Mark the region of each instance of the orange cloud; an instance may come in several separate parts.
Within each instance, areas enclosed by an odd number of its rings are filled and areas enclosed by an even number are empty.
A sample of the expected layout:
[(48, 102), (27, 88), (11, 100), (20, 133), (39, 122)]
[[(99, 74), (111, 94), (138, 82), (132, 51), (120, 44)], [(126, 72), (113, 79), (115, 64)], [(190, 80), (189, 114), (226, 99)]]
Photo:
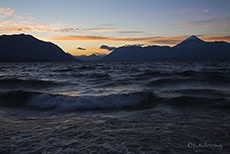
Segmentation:
[(88, 50), (100, 51), (101, 52), (102, 51), (107, 52), (108, 50), (107, 49), (95, 48), (91, 48)]
[(208, 9), (207, 9), (204, 10), (202, 11), (206, 13), (210, 11), (209, 7)]
[[(30, 18), (32, 17), (27, 18), (28, 14), (26, 14), (22, 16), (16, 14), (13, 9), (9, 8), (4, 8), (0, 7), (0, 19), (5, 17), (10, 16), (14, 19), (10, 20), (0, 21), (0, 30), (3, 31), (23, 31), (42, 32), (46, 32), (63, 33), (67, 33), (72, 32), (70, 33), (77, 32), (104, 32), (115, 31), (119, 31), (119, 29), (111, 28), (106, 28), (100, 27), (102, 28), (97, 28), (79, 29), (77, 24), (63, 24), (59, 23), (51, 24), (37, 24), (32, 21), (34, 20)], [(25, 20), (28, 19), (27, 21)]]
[(77, 28), (67, 28), (65, 27), (71, 26), (75, 26), (77, 25), (60, 24), (61, 23), (51, 24), (34, 24), (33, 22), (29, 21), (21, 21), (7, 20), (0, 23), (0, 30), (5, 31), (25, 31), (42, 32), (71, 32), (80, 30)]
[(223, 41), (230, 42), (230, 36), (225, 36), (221, 37), (215, 37), (203, 38), (203, 40), (208, 41)]
[(3, 27), (5, 28), (0, 27), (0, 30), (11, 31), (25, 31), (23, 30), (28, 31), (33, 31), (29, 28), (23, 27), (25, 28), (17, 27)]
[(142, 41), (143, 39), (147, 39), (145, 38), (140, 39), (136, 38), (111, 38), (107, 37), (91, 36), (66, 36), (62, 37), (54, 37), (49, 39), (52, 40), (67, 41)]
[(43, 25), (30, 25), (26, 26), (18, 26), (4, 27), (0, 27), (0, 30), (9, 31), (27, 31), (42, 32), (55, 32), (55, 30), (51, 29), (49, 29), (43, 28)]
[[(96, 28), (88, 29), (81, 29), (77, 28), (76, 29), (76, 25), (71, 25), (65, 24), (67, 25), (61, 24), (34, 24), (33, 22), (25, 21), (20, 21), (18, 22), (10, 20), (8, 20), (1, 23), (0, 24), (0, 30), (7, 31), (26, 31), (43, 32), (58, 32), (62, 33), (71, 32), (85, 31), (92, 32), (99, 32), (114, 31), (118, 31), (118, 29)], [(75, 28), (73, 28), (74, 26)]]
[(13, 15), (14, 11), (13, 9), (9, 8), (4, 8), (0, 7), (0, 18), (5, 18), (5, 17)]
[(72, 32), (70, 33), (77, 32), (104, 32), (115, 31), (119, 31), (119, 29), (111, 28), (106, 28), (100, 27), (102, 28), (97, 28), (79, 29), (77, 24), (63, 24), (59, 23), (51, 24), (38, 24), (34, 23), (30, 16), (28, 21), (24, 20), (29, 18), (24, 18), (28, 15), (21, 16), (16, 14), (13, 9), (9, 8), (4, 8), (0, 7), (0, 18), (4, 18), (8, 16), (12, 16), (13, 20), (10, 20), (0, 21), (0, 30), (5, 31), (25, 31), (42, 32), (46, 32), (63, 33), (67, 33)]
[[(99, 41), (122, 42), (138, 42), (155, 44), (170, 45), (175, 45), (179, 43), (189, 37), (190, 36), (172, 37), (155, 37), (137, 38), (113, 38), (109, 37), (91, 36), (65, 36), (61, 37), (56, 37), (48, 38), (48, 40), (61, 41)], [(225, 41), (229, 42), (230, 40), (230, 36), (224, 36), (222, 37), (207, 37), (202, 38), (203, 40), (208, 41)]]
[(148, 43), (165, 44), (174, 44), (178, 43), (182, 40), (186, 38), (187, 37), (166, 37), (168, 38), (162, 37), (155, 37), (137, 38), (114, 38), (108, 37), (90, 36), (65, 36), (63, 37), (55, 37), (49, 38), (49, 40), (64, 41), (101, 41), (124, 42), (144, 42)]
[(220, 24), (196, 24), (189, 22), (179, 22), (174, 24), (182, 25), (186, 27), (221, 27), (225, 25)]

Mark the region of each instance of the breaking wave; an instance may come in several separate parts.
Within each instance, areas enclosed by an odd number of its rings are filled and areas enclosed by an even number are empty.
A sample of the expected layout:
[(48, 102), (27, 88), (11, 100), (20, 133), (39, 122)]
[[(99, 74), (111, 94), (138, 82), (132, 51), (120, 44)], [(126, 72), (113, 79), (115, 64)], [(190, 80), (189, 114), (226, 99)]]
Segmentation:
[(34, 92), (20, 91), (12, 91), (10, 92), (2, 92), (0, 95), (0, 105), (6, 107), (26, 107), (38, 109), (51, 110), (67, 111), (82, 110), (89, 110), (112, 109), (120, 109), (143, 108), (148, 107), (150, 102), (157, 98), (157, 97), (150, 93), (141, 93), (125, 94), (119, 95), (95, 96), (83, 96), (75, 97), (71, 96), (55, 95)]
[(219, 108), (230, 109), (230, 103), (228, 99), (220, 98), (194, 97), (196, 96), (182, 96), (167, 98), (157, 96), (150, 92), (141, 92), (126, 94), (116, 94), (101, 96), (73, 96), (55, 95), (43, 93), (23, 91), (11, 91), (7, 92), (0, 92), (0, 106), (5, 107), (14, 107), (29, 108), (43, 110), (71, 111), (90, 110), (110, 110), (133, 109), (139, 109), (152, 108), (160, 105), (160, 106), (185, 107), (204, 107)]

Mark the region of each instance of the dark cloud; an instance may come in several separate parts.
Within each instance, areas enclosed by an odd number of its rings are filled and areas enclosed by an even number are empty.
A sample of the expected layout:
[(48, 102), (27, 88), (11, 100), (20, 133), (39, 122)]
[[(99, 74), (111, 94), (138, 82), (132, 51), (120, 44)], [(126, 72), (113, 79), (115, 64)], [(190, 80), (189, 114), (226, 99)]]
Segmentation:
[(56, 31), (60, 32), (74, 32), (79, 31), (79, 28), (63, 28)]
[(87, 50), (84, 48), (79, 47), (76, 49), (81, 50)]
[(116, 49), (116, 47), (110, 47), (106, 45), (101, 45), (100, 49), (107, 49), (108, 51), (112, 51)]

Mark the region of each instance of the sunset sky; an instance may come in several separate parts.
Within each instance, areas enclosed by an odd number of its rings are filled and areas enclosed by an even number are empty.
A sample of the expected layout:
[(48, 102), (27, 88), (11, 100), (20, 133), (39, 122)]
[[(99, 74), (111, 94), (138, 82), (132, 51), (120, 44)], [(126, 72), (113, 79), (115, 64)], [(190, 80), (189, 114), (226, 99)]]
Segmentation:
[(84, 54), (89, 55), (93, 53), (110, 53), (105, 49), (100, 49), (101, 44), (116, 47), (124, 45), (138, 44), (151, 45), (167, 45), (172, 46), (191, 35), (197, 35), (202, 39), (208, 41), (225, 41), (230, 42), (230, 0), (41, 0), (37, 1), (31, 0), (0, 0), (0, 34), (19, 34), (21, 33), (30, 34), (40, 39), (53, 42), (59, 46), (66, 52), (76, 55), (80, 55)]

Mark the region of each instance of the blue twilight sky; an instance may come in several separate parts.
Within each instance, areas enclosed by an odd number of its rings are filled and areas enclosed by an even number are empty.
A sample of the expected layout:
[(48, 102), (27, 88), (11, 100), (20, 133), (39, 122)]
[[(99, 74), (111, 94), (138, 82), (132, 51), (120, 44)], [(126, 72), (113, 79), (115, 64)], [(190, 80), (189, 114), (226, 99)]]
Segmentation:
[(109, 51), (100, 48), (101, 45), (116, 46), (134, 44), (157, 45), (168, 45), (172, 46), (191, 35), (197, 35), (201, 38), (207, 41), (230, 41), (230, 0), (42, 0), (38, 1), (30, 0), (0, 0), (0, 34), (16, 34), (21, 33), (30, 34), (44, 40), (53, 42), (58, 45), (66, 52), (76, 55), (98, 53), (109, 53)]

